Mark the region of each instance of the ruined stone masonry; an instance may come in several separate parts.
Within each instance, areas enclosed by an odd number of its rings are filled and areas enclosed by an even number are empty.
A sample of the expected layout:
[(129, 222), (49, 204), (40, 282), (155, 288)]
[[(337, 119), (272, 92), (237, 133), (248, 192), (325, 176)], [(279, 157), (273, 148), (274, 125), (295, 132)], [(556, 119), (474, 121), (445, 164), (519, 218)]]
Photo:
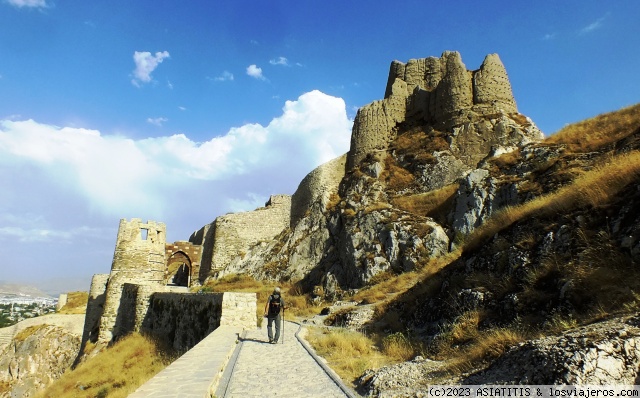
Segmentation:
[(214, 223), (214, 241), (212, 257), (212, 271), (223, 269), (235, 256), (241, 256), (248, 247), (261, 241), (267, 241), (272, 239), (289, 226), (291, 206), (291, 195), (272, 195), (264, 207), (248, 212), (228, 214), (217, 218)]
[[(364, 106), (358, 111), (354, 123), (347, 165), (348, 171), (358, 165), (367, 155), (386, 150), (396, 136), (399, 124), (404, 123), (419, 125), (427, 124), (438, 130), (447, 131), (455, 136), (450, 143), (454, 152), (458, 151), (471, 167), (482, 159), (472, 154), (487, 154), (493, 145), (507, 141), (522, 144), (542, 138), (542, 134), (529, 119), (519, 114), (506, 71), (497, 54), (487, 55), (479, 70), (467, 71), (459, 53), (446, 51), (440, 58), (433, 57), (409, 60), (406, 64), (395, 60), (391, 65), (384, 99)], [(471, 145), (457, 145), (457, 141), (462, 141)]]
[(201, 266), (199, 270), (199, 277), (201, 281), (211, 275), (215, 275), (226, 269), (235, 259), (243, 257), (254, 246), (262, 242), (268, 242), (272, 240), (287, 228), (294, 229), (300, 220), (317, 204), (324, 210), (329, 202), (331, 195), (337, 193), (340, 182), (345, 174), (346, 154), (345, 154), (319, 166), (308, 174), (301, 182), (293, 195), (272, 195), (265, 206), (252, 211), (237, 213), (232, 213), (217, 217), (212, 223), (206, 225), (191, 235), (189, 242), (203, 247)]
[(300, 183), (291, 200), (291, 206), (290, 227), (294, 228), (310, 209), (315, 202), (320, 201), (322, 209), (325, 209), (330, 199), (331, 195), (338, 192), (339, 185), (345, 174), (346, 154), (325, 163), (318, 167), (308, 174)]
[[(82, 345), (91, 342), (108, 343), (133, 331), (144, 332), (160, 337), (179, 350), (187, 350), (221, 324), (255, 327), (256, 294), (227, 293), (213, 294), (190, 294), (187, 287), (199, 284), (197, 276), (202, 253), (202, 246), (182, 241), (169, 244), (165, 242), (166, 228), (163, 223), (151, 221), (144, 223), (139, 219), (128, 220), (121, 219), (110, 273), (94, 275), (92, 279), (84, 326)], [(169, 265), (176, 262), (181, 264), (179, 268), (186, 272), (186, 283), (179, 285), (173, 284), (179, 273), (170, 274)]]

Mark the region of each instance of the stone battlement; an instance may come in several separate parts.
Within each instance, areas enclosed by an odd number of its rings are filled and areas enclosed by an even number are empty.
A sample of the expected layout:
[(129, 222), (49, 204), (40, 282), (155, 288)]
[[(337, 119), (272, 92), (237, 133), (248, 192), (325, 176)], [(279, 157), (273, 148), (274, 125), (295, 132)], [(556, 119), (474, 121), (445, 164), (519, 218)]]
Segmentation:
[[(479, 139), (489, 142), (480, 149), (485, 157), (488, 148), (510, 131), (495, 131), (495, 125), (499, 123), (501, 118), (510, 119), (504, 122), (521, 131), (514, 137), (509, 137), (510, 141), (521, 143), (541, 139), (542, 135), (528, 119), (524, 124), (519, 121), (525, 117), (519, 116), (517, 107), (506, 71), (497, 54), (487, 55), (479, 69), (473, 71), (467, 70), (458, 52), (444, 52), (440, 58), (433, 57), (409, 60), (406, 64), (396, 60), (391, 63), (384, 99), (369, 104), (359, 109), (354, 122), (347, 165), (349, 171), (369, 154), (386, 150), (391, 142), (396, 138), (399, 124), (429, 125), (436, 129), (453, 134), (471, 124), (477, 125), (472, 132), (487, 136)], [(489, 117), (491, 125), (487, 127), (478, 125), (481, 117)], [(477, 158), (470, 156), (469, 163), (477, 162)]]

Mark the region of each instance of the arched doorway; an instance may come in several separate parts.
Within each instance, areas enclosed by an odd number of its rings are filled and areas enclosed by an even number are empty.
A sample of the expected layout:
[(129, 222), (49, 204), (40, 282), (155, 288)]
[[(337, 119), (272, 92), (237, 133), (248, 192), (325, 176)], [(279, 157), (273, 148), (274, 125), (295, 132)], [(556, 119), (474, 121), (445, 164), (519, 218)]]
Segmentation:
[(184, 286), (189, 286), (191, 281), (191, 261), (187, 255), (183, 251), (178, 251), (171, 256), (167, 261), (166, 276), (165, 280), (167, 285)]

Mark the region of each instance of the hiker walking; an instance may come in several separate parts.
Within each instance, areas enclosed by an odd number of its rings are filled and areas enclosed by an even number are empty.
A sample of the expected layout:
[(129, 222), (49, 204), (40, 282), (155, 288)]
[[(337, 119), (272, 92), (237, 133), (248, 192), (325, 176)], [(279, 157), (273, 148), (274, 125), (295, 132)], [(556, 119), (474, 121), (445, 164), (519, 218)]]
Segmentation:
[[(281, 314), (285, 308), (285, 304), (281, 294), (281, 289), (277, 286), (269, 297), (266, 304), (264, 314), (268, 320), (267, 329), (268, 333), (269, 343), (276, 344), (278, 341), (280, 336), (281, 322)], [(275, 337), (273, 336), (272, 325), (275, 321)]]

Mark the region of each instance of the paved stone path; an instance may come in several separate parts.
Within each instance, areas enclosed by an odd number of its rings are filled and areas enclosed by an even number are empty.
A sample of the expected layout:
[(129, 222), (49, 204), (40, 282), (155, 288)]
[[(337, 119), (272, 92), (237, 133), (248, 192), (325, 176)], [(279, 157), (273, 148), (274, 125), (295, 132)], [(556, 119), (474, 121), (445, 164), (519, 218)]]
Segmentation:
[(299, 325), (286, 321), (284, 328), (284, 343), (269, 344), (268, 340), (265, 320), (261, 329), (248, 330), (243, 337), (235, 363), (233, 357), (228, 366), (233, 368), (225, 372), (232, 372), (229, 380), (222, 380), (216, 392), (216, 397), (240, 397), (244, 398), (263, 397), (289, 397), (293, 398), (314, 397), (344, 397), (355, 396), (341, 389), (298, 340), (294, 334), (299, 330)]

